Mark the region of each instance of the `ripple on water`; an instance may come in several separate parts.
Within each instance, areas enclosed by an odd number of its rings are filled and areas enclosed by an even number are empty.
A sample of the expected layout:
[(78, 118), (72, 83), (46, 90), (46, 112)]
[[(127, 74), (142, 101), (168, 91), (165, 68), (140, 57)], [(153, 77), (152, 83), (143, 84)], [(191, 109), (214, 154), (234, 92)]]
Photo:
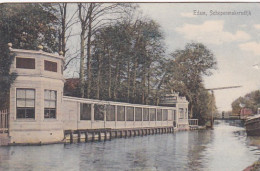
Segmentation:
[(260, 151), (258, 149), (260, 142), (260, 138), (246, 137), (245, 129), (233, 123), (224, 122), (218, 122), (214, 130), (207, 130), (184, 132), (179, 132), (172, 134), (162, 134), (140, 137), (113, 139), (112, 141), (63, 145), (30, 146), (0, 147), (0, 170), (91, 170), (179, 170), (190, 170), (194, 171), (207, 170), (226, 170), (230, 171), (235, 170), (242, 170), (259, 158)]

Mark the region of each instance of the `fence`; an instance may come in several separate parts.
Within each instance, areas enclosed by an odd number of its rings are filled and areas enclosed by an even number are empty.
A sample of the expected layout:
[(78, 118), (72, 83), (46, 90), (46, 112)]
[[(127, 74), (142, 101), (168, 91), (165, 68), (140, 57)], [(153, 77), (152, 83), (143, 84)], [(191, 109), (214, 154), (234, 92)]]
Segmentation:
[(8, 126), (9, 121), (8, 123), (9, 120), (8, 115), (8, 110), (4, 110), (0, 111), (0, 134), (3, 133), (7, 133), (8, 132), (8, 128), (9, 124)]

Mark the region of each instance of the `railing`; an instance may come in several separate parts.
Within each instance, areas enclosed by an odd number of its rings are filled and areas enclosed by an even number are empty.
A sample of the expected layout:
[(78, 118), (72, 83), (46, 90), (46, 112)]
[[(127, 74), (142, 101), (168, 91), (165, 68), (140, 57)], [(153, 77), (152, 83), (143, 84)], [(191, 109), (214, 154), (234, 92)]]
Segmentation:
[(189, 126), (194, 127), (194, 126), (198, 126), (198, 119), (189, 119)]
[(8, 114), (8, 110), (4, 110), (0, 111), (0, 134), (3, 133), (7, 133), (8, 131), (8, 126), (9, 128), (8, 121), (9, 121)]

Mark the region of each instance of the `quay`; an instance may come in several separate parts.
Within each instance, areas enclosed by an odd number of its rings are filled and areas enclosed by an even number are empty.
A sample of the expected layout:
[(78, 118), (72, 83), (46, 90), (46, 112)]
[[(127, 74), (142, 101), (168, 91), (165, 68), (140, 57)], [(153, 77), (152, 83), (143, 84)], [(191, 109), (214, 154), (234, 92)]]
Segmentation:
[(42, 51), (42, 47), (37, 51), (29, 50), (15, 49), (9, 44), (10, 51), (15, 57), (11, 67), (10, 72), (17, 72), (17, 77), (10, 89), (10, 110), (0, 111), (0, 145), (44, 144), (57, 143), (62, 143), (85, 142), (99, 140), (108, 140), (115, 138), (141, 136), (156, 134), (170, 133), (181, 130), (198, 129), (198, 120), (193, 120), (188, 118), (188, 102), (185, 97), (181, 97), (178, 93), (167, 94), (161, 97), (159, 106), (126, 103), (64, 96), (63, 89), (65, 80), (63, 76), (63, 72), (64, 60), (62, 55), (51, 54)]
[(65, 138), (64, 143), (76, 143), (85, 142), (104, 141), (110, 140), (113, 138), (123, 138), (139, 136), (144, 136), (149, 135), (160, 134), (173, 133), (175, 128), (171, 127), (155, 127), (153, 128), (149, 127), (147, 128), (139, 128), (119, 129), (99, 129), (79, 130), (74, 131), (70, 130), (65, 130), (64, 132), (64, 136)]

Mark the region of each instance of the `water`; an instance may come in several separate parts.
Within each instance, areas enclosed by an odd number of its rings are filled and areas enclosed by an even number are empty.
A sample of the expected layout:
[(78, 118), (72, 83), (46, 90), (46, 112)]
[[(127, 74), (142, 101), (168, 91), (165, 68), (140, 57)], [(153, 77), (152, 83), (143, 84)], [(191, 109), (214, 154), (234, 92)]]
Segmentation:
[(215, 125), (215, 130), (210, 130), (179, 132), (172, 134), (153, 135), (141, 137), (114, 139), (112, 141), (89, 143), (62, 145), (63, 144), (39, 146), (26, 146), (0, 147), (0, 170), (53, 170), (144, 170), (188, 170), (197, 171), (195, 170), (237, 171), (242, 170), (254, 162), (259, 159), (260, 152), (257, 145), (260, 145), (260, 139), (247, 137), (244, 129), (236, 124), (230, 124), (223, 121)]

